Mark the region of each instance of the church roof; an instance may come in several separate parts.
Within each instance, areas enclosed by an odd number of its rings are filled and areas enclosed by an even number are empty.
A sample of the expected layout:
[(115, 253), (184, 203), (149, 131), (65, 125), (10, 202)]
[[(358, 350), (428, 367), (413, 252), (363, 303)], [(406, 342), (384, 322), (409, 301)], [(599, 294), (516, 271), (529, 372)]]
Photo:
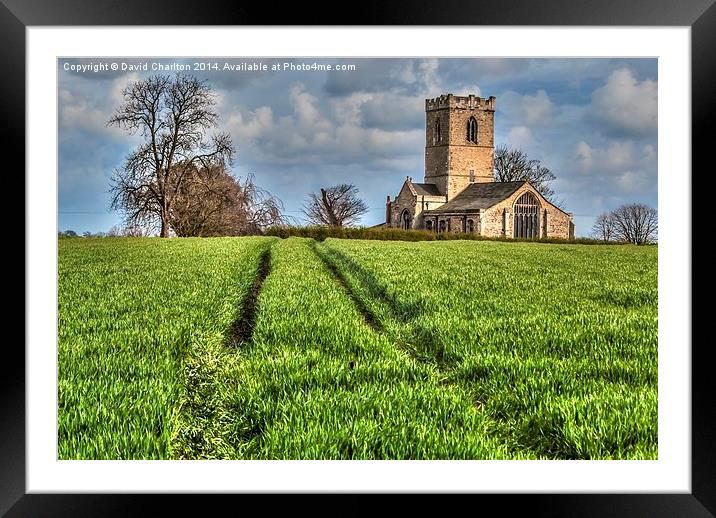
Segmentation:
[(428, 183), (411, 183), (415, 191), (416, 195), (435, 196), (442, 196), (438, 189), (437, 185)]
[(471, 184), (451, 200), (437, 208), (426, 212), (434, 213), (447, 212), (469, 212), (488, 208), (505, 199), (512, 195), (522, 186), (527, 182), (524, 181), (516, 181), (512, 182), (498, 182), (476, 183)]

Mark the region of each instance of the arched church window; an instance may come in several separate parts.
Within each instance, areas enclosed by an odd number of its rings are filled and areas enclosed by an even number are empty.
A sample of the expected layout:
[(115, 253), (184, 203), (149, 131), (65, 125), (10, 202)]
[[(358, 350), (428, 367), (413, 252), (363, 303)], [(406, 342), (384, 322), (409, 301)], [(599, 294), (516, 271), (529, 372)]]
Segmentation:
[(469, 170), (469, 181), (470, 183), (474, 183), (475, 181), (475, 174), (474, 170)]
[(434, 143), (440, 142), (441, 140), (441, 132), (440, 121), (436, 120), (435, 124), (434, 135)]
[(407, 230), (411, 228), (410, 214), (408, 210), (406, 210), (408, 209), (404, 210), (401, 217), (402, 225), (402, 229)]
[(477, 122), (474, 117), (470, 117), (467, 123), (467, 140), (474, 143), (477, 143)]
[(469, 233), (473, 233), (474, 229), (474, 222), (472, 219), (468, 219), (467, 222), (467, 232)]
[(427, 221), (426, 222), (426, 230), (428, 231), (432, 231), (433, 229), (433, 222), (429, 220)]
[(514, 206), (513, 229), (513, 236), (516, 238), (534, 239), (539, 237), (539, 217), (540, 205), (535, 195), (530, 192), (526, 192), (517, 199)]
[(439, 232), (445, 232), (446, 230), (446, 222), (445, 220), (441, 220), (439, 223)]

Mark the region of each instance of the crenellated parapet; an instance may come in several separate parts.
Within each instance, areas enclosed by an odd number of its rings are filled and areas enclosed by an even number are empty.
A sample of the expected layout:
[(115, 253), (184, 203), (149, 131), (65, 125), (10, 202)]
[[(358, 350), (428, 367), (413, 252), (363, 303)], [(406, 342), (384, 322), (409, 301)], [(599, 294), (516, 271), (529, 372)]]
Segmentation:
[(467, 96), (458, 96), (451, 94), (447, 94), (434, 98), (425, 100), (425, 106), (426, 112), (447, 109), (471, 109), (469, 110), (479, 109), (487, 111), (494, 111), (496, 98), (493, 95), (488, 98), (484, 98), (471, 94)]

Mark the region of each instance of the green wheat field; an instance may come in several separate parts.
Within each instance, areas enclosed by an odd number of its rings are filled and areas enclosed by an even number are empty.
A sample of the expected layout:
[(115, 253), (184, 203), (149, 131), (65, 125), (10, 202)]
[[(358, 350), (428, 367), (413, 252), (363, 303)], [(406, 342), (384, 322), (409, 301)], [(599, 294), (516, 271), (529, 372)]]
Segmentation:
[(657, 247), (464, 241), (402, 242), (296, 238), (248, 237), (199, 239), (115, 238), (59, 239), (58, 406), (58, 458), (62, 459), (657, 459)]

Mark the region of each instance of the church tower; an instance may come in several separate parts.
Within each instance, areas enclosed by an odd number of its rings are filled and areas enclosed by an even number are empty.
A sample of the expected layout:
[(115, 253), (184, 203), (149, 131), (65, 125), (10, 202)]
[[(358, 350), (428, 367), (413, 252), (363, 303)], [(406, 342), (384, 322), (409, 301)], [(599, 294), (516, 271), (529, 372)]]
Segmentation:
[(424, 183), (435, 184), (442, 195), (447, 195), (447, 200), (451, 199), (472, 183), (493, 182), (494, 122), (495, 96), (486, 99), (471, 95), (465, 97), (448, 94), (432, 99), (426, 99), (426, 138)]

